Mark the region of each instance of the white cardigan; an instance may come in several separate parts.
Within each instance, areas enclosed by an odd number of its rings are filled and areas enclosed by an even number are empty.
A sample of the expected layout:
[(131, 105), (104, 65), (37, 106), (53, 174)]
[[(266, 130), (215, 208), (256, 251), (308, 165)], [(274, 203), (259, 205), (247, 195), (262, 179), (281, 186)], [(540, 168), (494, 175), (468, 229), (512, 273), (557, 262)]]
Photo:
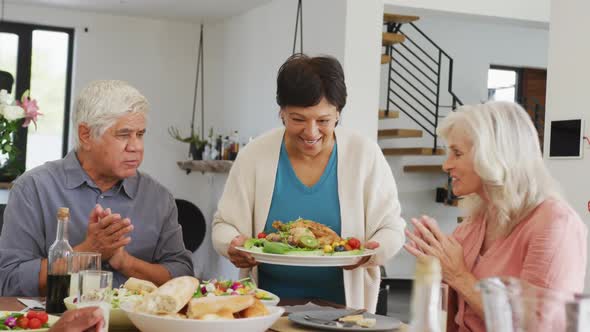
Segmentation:
[[(337, 127), (335, 133), (338, 146), (338, 163), (337, 170), (341, 220), (341, 237), (356, 237), (365, 242), (370, 240), (378, 242), (380, 246), (371, 260), (361, 268), (350, 271), (343, 270), (346, 304), (350, 308), (364, 308), (375, 313), (380, 282), (380, 271), (378, 267), (399, 251), (405, 240), (404, 232), (405, 222), (400, 215), (401, 210), (395, 182), (390, 168), (377, 144), (345, 128)], [(284, 134), (284, 128), (272, 130), (251, 142), (240, 152), (230, 172), (213, 221), (212, 237), (215, 251), (227, 257), (227, 250), (232, 239), (241, 234), (252, 238), (264, 229), (271, 205), (281, 145)], [(248, 269), (242, 269), (241, 276), (248, 276)]]

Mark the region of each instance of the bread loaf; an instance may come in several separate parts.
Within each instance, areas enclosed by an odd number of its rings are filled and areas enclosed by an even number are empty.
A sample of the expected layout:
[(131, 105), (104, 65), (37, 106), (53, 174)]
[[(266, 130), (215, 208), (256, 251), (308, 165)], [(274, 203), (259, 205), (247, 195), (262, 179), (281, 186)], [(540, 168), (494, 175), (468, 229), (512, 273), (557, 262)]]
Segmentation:
[(143, 292), (150, 293), (157, 289), (158, 287), (153, 283), (149, 281), (135, 278), (131, 277), (125, 282), (126, 283), (122, 286), (128, 290), (133, 291), (135, 291), (141, 293)]
[(192, 299), (189, 303), (187, 313), (188, 318), (197, 319), (201, 319), (206, 318), (208, 314), (214, 314), (218, 315), (228, 312), (232, 314), (243, 310), (254, 304), (254, 297), (251, 295), (241, 295), (239, 296), (217, 296), (197, 298)]
[(135, 308), (136, 311), (151, 314), (171, 314), (179, 312), (189, 301), (191, 299), (198, 287), (199, 283), (198, 279), (188, 276), (184, 276), (170, 280), (146, 296), (144, 298)]

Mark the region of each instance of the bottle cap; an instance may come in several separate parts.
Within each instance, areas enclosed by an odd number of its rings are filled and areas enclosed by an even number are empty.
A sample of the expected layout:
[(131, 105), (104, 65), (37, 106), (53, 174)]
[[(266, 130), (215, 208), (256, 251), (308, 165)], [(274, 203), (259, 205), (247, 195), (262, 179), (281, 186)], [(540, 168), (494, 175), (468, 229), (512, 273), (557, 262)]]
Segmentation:
[(60, 220), (68, 220), (70, 216), (69, 209), (69, 208), (64, 207), (60, 207), (58, 210), (57, 214), (57, 218)]

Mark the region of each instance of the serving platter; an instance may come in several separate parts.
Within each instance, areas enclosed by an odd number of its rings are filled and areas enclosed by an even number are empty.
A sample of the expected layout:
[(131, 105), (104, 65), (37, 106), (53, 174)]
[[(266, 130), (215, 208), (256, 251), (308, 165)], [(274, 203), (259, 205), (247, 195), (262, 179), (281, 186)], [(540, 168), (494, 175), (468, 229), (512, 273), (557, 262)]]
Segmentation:
[(341, 253), (321, 255), (307, 254), (304, 252), (297, 252), (285, 254), (274, 254), (264, 253), (258, 250), (247, 249), (243, 247), (235, 247), (239, 250), (250, 254), (260, 263), (265, 263), (279, 265), (314, 267), (327, 267), (348, 266), (357, 264), (364, 257), (375, 255), (375, 250), (365, 249), (361, 254), (348, 255), (345, 253)]

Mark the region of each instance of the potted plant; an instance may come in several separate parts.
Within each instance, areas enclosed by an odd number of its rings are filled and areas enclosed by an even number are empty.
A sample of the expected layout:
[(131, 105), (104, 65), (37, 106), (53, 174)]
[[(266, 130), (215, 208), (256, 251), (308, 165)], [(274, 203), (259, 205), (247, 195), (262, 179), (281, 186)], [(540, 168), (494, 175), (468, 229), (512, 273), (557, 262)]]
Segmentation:
[(197, 135), (193, 133), (186, 137), (181, 137), (179, 130), (175, 127), (171, 126), (168, 130), (169, 134), (175, 139), (185, 143), (189, 143), (189, 153), (193, 160), (202, 160), (202, 155), (205, 147), (207, 143), (207, 140), (202, 139)]

